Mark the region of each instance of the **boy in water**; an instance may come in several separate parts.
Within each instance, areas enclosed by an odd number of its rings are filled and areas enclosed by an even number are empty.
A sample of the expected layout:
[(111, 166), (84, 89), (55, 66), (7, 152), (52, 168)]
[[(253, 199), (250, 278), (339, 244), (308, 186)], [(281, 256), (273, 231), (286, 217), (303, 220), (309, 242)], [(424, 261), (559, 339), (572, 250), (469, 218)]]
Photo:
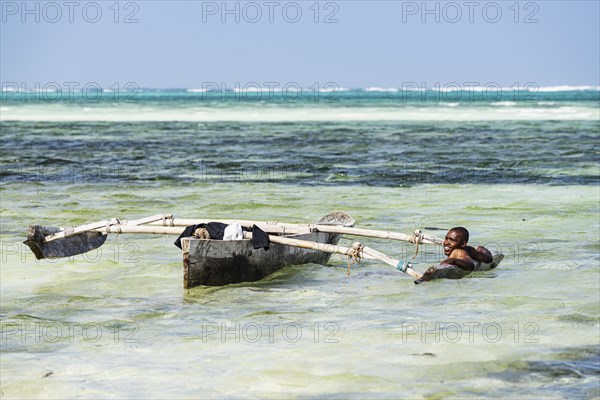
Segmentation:
[[(478, 262), (489, 263), (493, 261), (492, 255), (489, 250), (482, 246), (475, 248), (467, 245), (469, 238), (469, 231), (463, 227), (456, 227), (449, 230), (445, 237), (443, 245), (444, 247), (444, 253), (447, 258), (439, 264), (441, 265), (456, 266), (468, 274), (474, 270)], [(423, 275), (423, 277), (414, 283), (419, 283), (433, 279), (435, 273), (440, 270), (430, 266)], [(456, 277), (461, 277), (466, 274), (457, 272)]]

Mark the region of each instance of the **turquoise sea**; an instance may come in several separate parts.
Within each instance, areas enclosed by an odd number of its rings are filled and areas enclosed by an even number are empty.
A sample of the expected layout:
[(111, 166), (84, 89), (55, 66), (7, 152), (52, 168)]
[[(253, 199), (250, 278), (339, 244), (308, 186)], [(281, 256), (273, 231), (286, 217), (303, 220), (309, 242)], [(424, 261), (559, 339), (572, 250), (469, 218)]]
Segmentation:
[[(71, 95), (53, 91), (2, 91), (0, 169), (1, 252), (0, 287), (1, 348), (0, 395), (4, 398), (596, 398), (600, 397), (600, 89), (563, 87), (524, 91), (402, 91), (391, 89), (270, 91), (230, 90), (214, 93), (196, 89), (140, 89), (118, 92), (102, 90)], [(36, 261), (23, 242), (29, 225), (70, 226), (112, 218), (134, 219), (167, 212), (179, 217), (246, 219), (311, 223), (333, 210), (346, 210), (361, 227), (410, 233), (418, 228), (440, 237), (452, 226), (463, 225), (471, 231), (471, 244), (483, 244), (507, 256), (496, 270), (473, 274), (461, 280), (440, 280), (417, 286), (408, 276), (373, 260), (352, 266), (348, 277), (346, 259), (335, 255), (328, 266), (308, 265), (288, 267), (258, 282), (183, 290), (181, 253), (170, 236), (112, 235), (99, 250), (66, 259)], [(362, 242), (396, 258), (414, 256), (414, 246), (397, 242), (360, 238)], [(441, 259), (440, 250), (424, 246), (415, 259), (418, 272)], [(344, 238), (340, 244), (350, 245), (356, 238)]]

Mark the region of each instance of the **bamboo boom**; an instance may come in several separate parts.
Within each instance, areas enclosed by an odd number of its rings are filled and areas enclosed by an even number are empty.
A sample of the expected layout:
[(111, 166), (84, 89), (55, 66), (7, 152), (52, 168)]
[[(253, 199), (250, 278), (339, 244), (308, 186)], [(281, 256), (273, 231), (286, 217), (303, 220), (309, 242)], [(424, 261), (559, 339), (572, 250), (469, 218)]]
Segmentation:
[[(264, 231), (268, 233), (290, 234), (303, 233), (318, 231), (326, 233), (333, 233), (403, 241), (415, 243), (418, 239), (419, 243), (434, 244), (442, 244), (443, 240), (432, 235), (424, 234), (420, 237), (401, 233), (377, 230), (330, 225), (308, 224), (299, 224), (264, 221), (242, 220), (198, 219), (183, 219), (179, 218), (175, 219), (171, 214), (160, 214), (133, 221), (122, 221), (116, 224), (109, 221), (100, 221), (65, 230), (45, 237), (47, 242), (79, 233), (92, 230), (99, 230), (108, 226), (131, 226), (146, 225), (170, 227), (189, 226), (203, 223), (216, 222), (228, 224), (237, 223), (243, 226), (248, 226), (256, 225)], [(129, 233), (136, 233), (131, 231)]]
[[(160, 219), (164, 219), (164, 215), (157, 215), (139, 220), (126, 223), (112, 224), (105, 222), (103, 225), (99, 222), (83, 225), (72, 229), (73, 233), (69, 230), (64, 230), (52, 235), (46, 237), (52, 237), (50, 241), (71, 236), (75, 234), (87, 231), (95, 231), (106, 234), (110, 233), (123, 234), (168, 234), (179, 235), (184, 231), (184, 226), (172, 226), (138, 225), (141, 221), (156, 221)], [(326, 252), (335, 253), (349, 256), (357, 251), (357, 247), (351, 248), (342, 246), (277, 236), (269, 235), (270, 242), (274, 243)], [(399, 260), (394, 259), (376, 250), (366, 246), (361, 246), (359, 254), (361, 258), (381, 261), (396, 268), (399, 264)], [(404, 272), (418, 279), (423, 275), (408, 267)], [(244, 232), (244, 238), (248, 239), (252, 239), (252, 233), (248, 232)]]
[[(414, 243), (415, 241), (411, 235), (393, 232), (366, 229), (349, 227), (345, 227), (330, 225), (313, 225), (319, 231), (329, 233), (337, 233), (377, 238), (399, 240)], [(442, 244), (444, 240), (431, 235), (423, 234), (423, 238), (418, 243), (435, 244)]]
[[(168, 226), (186, 226), (204, 223), (215, 222), (220, 222), (226, 224), (237, 223), (243, 226), (249, 226), (256, 225), (266, 232), (279, 233), (302, 233), (314, 231), (318, 231), (326, 233), (334, 233), (369, 237), (405, 241), (413, 243), (415, 242), (414, 236), (401, 233), (367, 229), (330, 225), (308, 224), (296, 224), (275, 222), (263, 221), (241, 220), (224, 220), (184, 219), (176, 219), (168, 220)], [(435, 244), (439, 245), (443, 243), (443, 239), (425, 233), (418, 243)], [(282, 231), (274, 231), (275, 227), (280, 227)], [(158, 225), (160, 222), (153, 222), (149, 225)]]
[[(103, 233), (128, 234), (167, 234), (180, 235), (184, 229), (183, 227), (145, 226), (138, 226), (126, 224), (122, 225), (108, 225), (108, 231), (106, 225), (101, 228), (93, 230)], [(342, 246), (309, 241), (284, 237), (269, 235), (270, 242), (297, 247), (306, 248), (321, 251), (349, 255), (354, 249)], [(362, 249), (362, 258), (382, 261), (394, 267), (397, 267), (399, 261), (369, 247), (365, 246)], [(252, 233), (248, 232), (244, 232), (244, 239), (252, 239)], [(408, 273), (414, 276), (410, 271), (415, 272), (409, 269)]]
[(116, 226), (124, 227), (125, 225), (132, 226), (142, 225), (145, 224), (168, 218), (172, 218), (172, 215), (168, 214), (158, 214), (153, 216), (143, 218), (138, 220), (120, 223), (116, 223), (111, 221), (100, 221), (71, 228), (64, 228), (59, 232), (46, 236), (44, 241), (49, 242), (57, 239), (64, 238), (88, 231), (100, 231), (101, 229), (111, 225)]
[[(354, 252), (356, 248), (350, 248), (342, 246), (308, 241), (274, 236), (269, 236), (271, 242), (290, 246), (340, 254), (349, 256)], [(400, 261), (392, 258), (376, 250), (366, 246), (361, 247), (361, 252), (370, 256), (377, 260), (381, 261), (396, 268), (399, 265)], [(411, 268), (407, 268), (404, 272), (418, 279), (423, 276)], [(252, 237), (251, 233), (245, 232), (243, 237), (248, 238)]]
[[(176, 227), (152, 226), (138, 226), (127, 224), (121, 225), (108, 225), (107, 231), (107, 225), (91, 230), (106, 234), (110, 233), (117, 234), (164, 234), (179, 235), (183, 232), (184, 228), (175, 226)], [(271, 242), (306, 248), (322, 251), (347, 255), (352, 249), (346, 247), (302, 240), (288, 238), (284, 238), (277, 236), (269, 235)], [(378, 260), (383, 261), (393, 266), (397, 265), (398, 261), (391, 258), (373, 249), (367, 247), (363, 247), (363, 259)], [(244, 232), (245, 239), (251, 239), (253, 235), (249, 232)]]
[[(109, 225), (109, 230), (106, 229), (106, 225), (101, 228), (94, 229), (94, 231), (106, 234), (108, 233), (119, 234), (165, 234), (180, 235), (185, 228), (176, 226), (175, 227), (167, 226), (168, 227), (151, 225), (139, 226), (135, 226), (127, 224), (122, 225)], [(313, 243), (316, 245), (332, 246), (338, 248), (347, 249), (343, 247), (324, 244), (316, 242), (302, 241), (294, 239), (289, 239), (295, 242), (306, 243)], [(375, 257), (365, 252), (363, 259), (376, 260), (380, 260), (380, 257)], [(271, 241), (275, 243), (279, 243), (280, 236), (270, 236)], [(251, 239), (253, 235), (249, 232), (244, 232), (246, 239)], [(337, 253), (347, 255), (347, 252), (333, 251)], [(319, 248), (309, 247), (313, 249), (321, 250)]]
[(243, 220), (221, 219), (189, 219), (177, 218), (175, 219), (168, 219), (163, 222), (157, 221), (147, 224), (153, 226), (157, 225), (162, 226), (182, 226), (186, 227), (191, 225), (206, 224), (213, 222), (223, 223), (228, 225), (236, 223), (244, 227), (251, 227), (252, 225), (256, 225), (264, 231), (270, 233), (290, 234), (303, 233), (309, 233), (315, 230), (308, 225), (263, 221)]
[(102, 233), (127, 234), (168, 234), (179, 235), (183, 232), (185, 228), (181, 227), (146, 226), (117, 225), (108, 226), (108, 231), (106, 226), (95, 230)]
[[(125, 224), (127, 225), (109, 225), (108, 232), (105, 226), (94, 230), (102, 233), (125, 234), (166, 234), (179, 235), (183, 232), (184, 228), (175, 226), (175, 227), (167, 226), (169, 227), (151, 225), (141, 226), (134, 226)], [(344, 247), (322, 244), (317, 242), (301, 241), (294, 239), (289, 239), (295, 242), (305, 243), (314, 243), (314, 245), (322, 245), (345, 249)], [(380, 260), (382, 257), (375, 257), (365, 252), (363, 259), (376, 260)], [(278, 243), (279, 236), (270, 236), (271, 242)], [(246, 239), (251, 239), (253, 235), (249, 232), (244, 232)], [(337, 253), (347, 255), (347, 252), (333, 251)], [(313, 249), (321, 250), (319, 248), (309, 247)]]

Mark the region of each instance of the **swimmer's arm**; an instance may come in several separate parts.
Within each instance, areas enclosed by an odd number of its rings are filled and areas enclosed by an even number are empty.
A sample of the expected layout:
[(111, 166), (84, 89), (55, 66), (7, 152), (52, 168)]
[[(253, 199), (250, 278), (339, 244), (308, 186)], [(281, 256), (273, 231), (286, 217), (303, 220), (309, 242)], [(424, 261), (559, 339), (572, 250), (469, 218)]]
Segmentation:
[(493, 258), (491, 252), (483, 246), (478, 246), (476, 249), (470, 246), (467, 246), (464, 248), (467, 252), (469, 257), (477, 261), (485, 263), (489, 263), (493, 262)]
[(456, 249), (451, 253), (449, 258), (441, 262), (441, 264), (447, 264), (454, 265), (466, 271), (472, 271), (476, 268), (476, 263), (468, 254), (465, 250), (460, 249)]

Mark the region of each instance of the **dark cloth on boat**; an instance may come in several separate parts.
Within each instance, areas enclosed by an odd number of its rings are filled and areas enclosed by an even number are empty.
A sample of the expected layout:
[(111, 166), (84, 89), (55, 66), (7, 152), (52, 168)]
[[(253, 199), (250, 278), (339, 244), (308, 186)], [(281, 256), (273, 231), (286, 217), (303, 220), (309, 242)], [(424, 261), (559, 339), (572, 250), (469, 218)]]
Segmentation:
[(210, 222), (206, 224), (200, 224), (195, 228), (203, 228), (207, 230), (209, 234), (211, 239), (220, 240), (222, 240), (224, 236), (224, 232), (226, 228), (228, 225), (223, 223), (215, 222)]
[(270, 242), (269, 235), (257, 226), (253, 225), (251, 229), (252, 235), (252, 243), (254, 249), (263, 248), (264, 250), (268, 250), (270, 246)]
[(181, 249), (181, 239), (187, 237), (192, 237), (197, 228), (203, 228), (207, 230), (209, 234), (211, 239), (222, 240), (224, 235), (224, 231), (227, 226), (227, 224), (220, 223), (216, 222), (211, 222), (206, 224), (205, 223), (188, 226), (177, 239), (174, 244)]
[[(181, 240), (182, 238), (191, 237), (198, 228), (203, 228), (207, 230), (210, 236), (210, 239), (219, 240), (223, 239), (225, 228), (229, 225), (217, 222), (211, 222), (205, 224), (205, 223), (188, 226), (177, 239), (174, 243), (178, 248), (182, 249)], [(251, 229), (242, 226), (242, 230), (252, 232), (252, 244), (254, 249), (264, 248), (265, 250), (269, 250), (270, 244), (269, 235), (254, 224)]]

